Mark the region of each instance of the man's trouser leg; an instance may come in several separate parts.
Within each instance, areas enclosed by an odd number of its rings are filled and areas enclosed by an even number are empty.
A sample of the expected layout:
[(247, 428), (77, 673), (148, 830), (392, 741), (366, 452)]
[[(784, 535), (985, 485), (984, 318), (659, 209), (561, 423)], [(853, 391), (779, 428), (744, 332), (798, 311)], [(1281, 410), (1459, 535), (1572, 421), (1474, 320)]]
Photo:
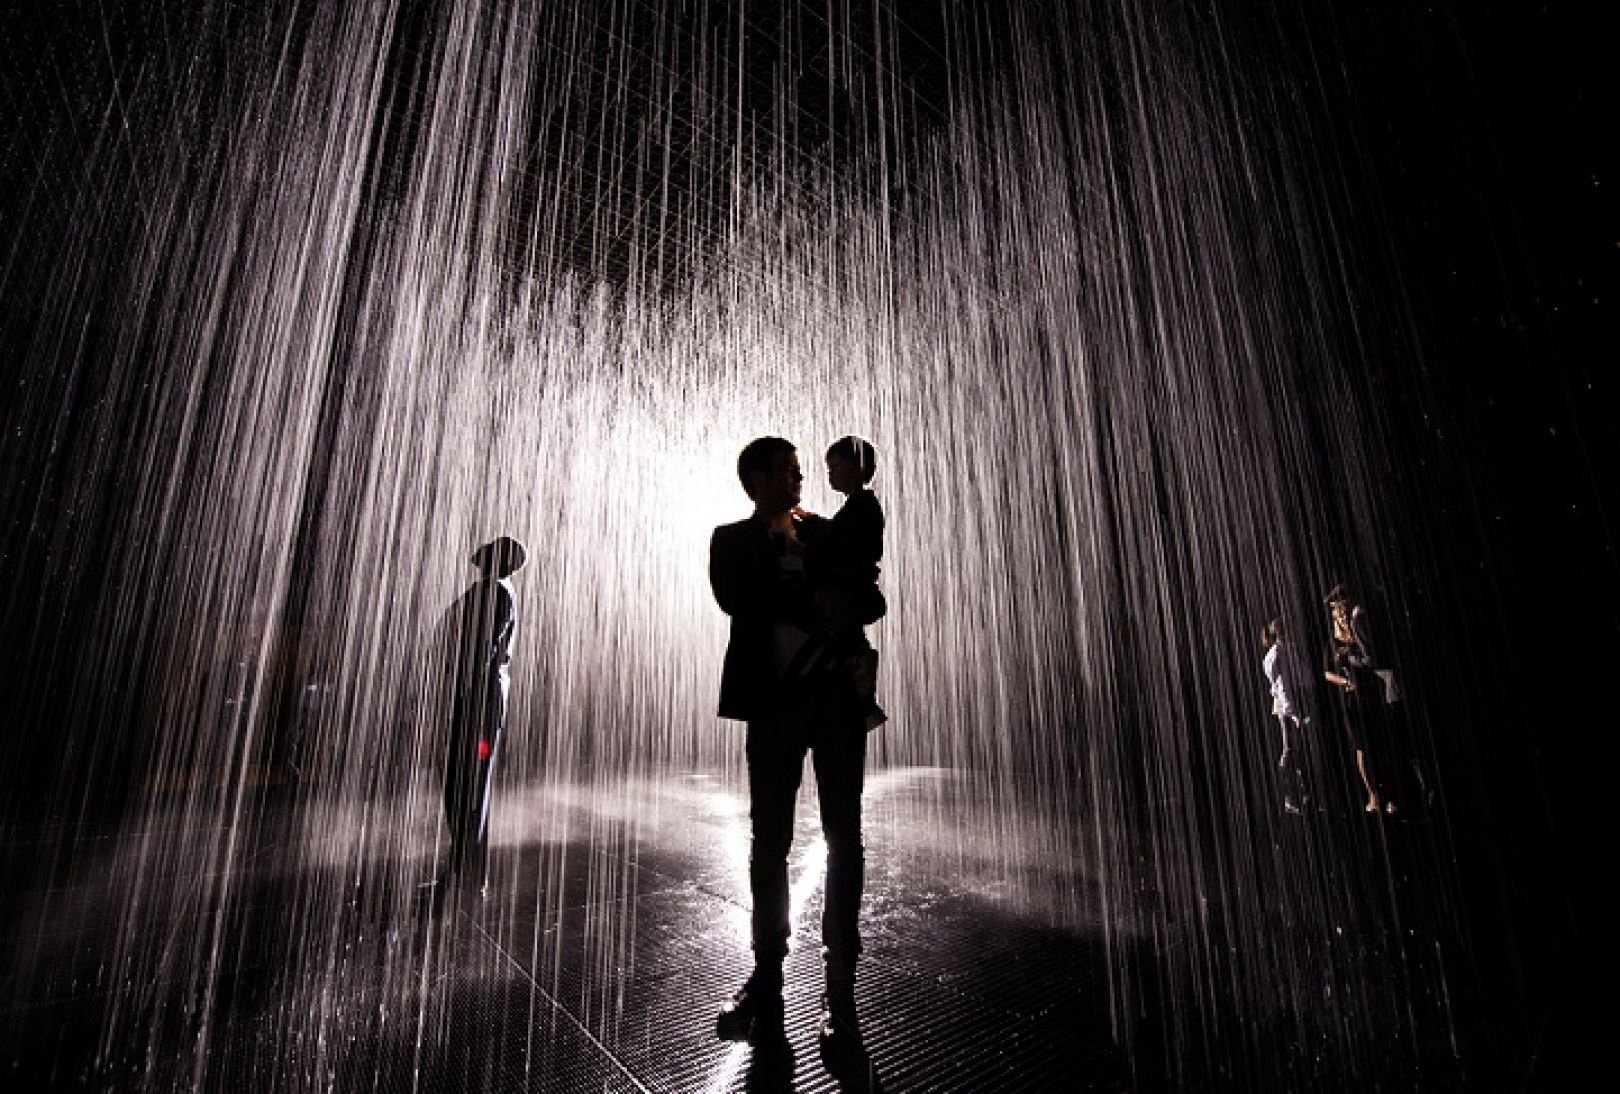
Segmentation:
[(1303, 744), (1299, 728), (1288, 715), (1277, 714), (1276, 718), (1281, 730), (1282, 752), (1279, 762), (1279, 773), (1285, 803), (1296, 806), (1302, 806), (1303, 784), (1301, 773), (1302, 756), (1300, 750)]
[(469, 755), (463, 736), (458, 729), (453, 737), (445, 777), (444, 803), (449, 849), (446, 866), (451, 873), (459, 872), (467, 846), (469, 833), (469, 803), (474, 794), (473, 785), (477, 775), (475, 763)]
[(840, 711), (822, 719), (816, 729), (812, 755), (816, 775), (822, 826), (828, 849), (826, 884), (822, 924), (824, 954), (829, 984), (852, 981), (861, 949), (859, 914), (864, 882), (864, 849), (861, 830), (861, 800), (864, 783), (864, 765), (867, 735), (861, 714)]
[(786, 955), (791, 927), (787, 860), (792, 839), (796, 796), (799, 789), (806, 747), (803, 739), (801, 718), (791, 715), (755, 719), (748, 724), (746, 748), (749, 778), (752, 839), (749, 868), (752, 903), (752, 932), (756, 966), (779, 968)]
[(494, 768), (505, 714), (504, 689), (496, 686), (479, 702), (460, 715), (452, 732), (451, 755), (447, 774), (445, 803), (450, 841), (449, 870), (455, 874), (470, 866), (480, 884), (484, 881), (487, 864), (487, 841)]
[(486, 740), (489, 747), (487, 756), (480, 757), (476, 762), (473, 789), (473, 798), (469, 805), (468, 817), (470, 844), (466, 858), (481, 883), (487, 880), (488, 850), (488, 835), (494, 772), (500, 737), (499, 730), (494, 730)]

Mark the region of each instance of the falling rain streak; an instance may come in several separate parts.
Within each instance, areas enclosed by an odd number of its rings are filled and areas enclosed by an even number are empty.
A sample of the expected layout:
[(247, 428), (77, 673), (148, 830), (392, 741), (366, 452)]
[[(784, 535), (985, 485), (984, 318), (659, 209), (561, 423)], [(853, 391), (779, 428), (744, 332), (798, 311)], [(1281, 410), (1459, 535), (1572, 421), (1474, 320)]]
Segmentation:
[[(1333, 219), (1340, 206), (1287, 67), (1265, 61), (1265, 29), (1175, 3), (1020, 5), (994, 16), (951, 4), (922, 18), (888, 2), (785, 5), (368, 1), (196, 6), (184, 24), (126, 20), (103, 91), (39, 134), (3, 283), (26, 317), (27, 377), (7, 411), (7, 463), (37, 469), (4, 497), (33, 598), (8, 593), (8, 629), (57, 603), (86, 621), (72, 665), (42, 665), (19, 710), (53, 729), (53, 809), (72, 823), (121, 785), (141, 823), (134, 851), (102, 859), (62, 846), (60, 877), (98, 871), (118, 913), (77, 988), (111, 993), (98, 1066), (130, 1085), (328, 1087), (350, 1038), (379, 1030), (422, 1053), (445, 1033), (447, 979), (510, 980), (516, 962), (544, 971), (554, 938), (510, 924), (584, 914), (585, 976), (532, 982), (530, 1024), (490, 1032), (528, 1045), (542, 1090), (548, 1023), (568, 1021), (608, 1046), (641, 1034), (620, 1028), (641, 848), (694, 802), (715, 816), (716, 841), (745, 840), (740, 731), (713, 715), (725, 630), (705, 575), (709, 529), (746, 512), (733, 461), (748, 438), (776, 432), (801, 446), (810, 508), (831, 511), (818, 453), (846, 432), (875, 442), (888, 527), (880, 695), (892, 721), (874, 737), (868, 807), (873, 861), (932, 863), (944, 885), (995, 894), (1025, 916), (1096, 938), (1106, 952), (1111, 1037), (1186, 1086), (1261, 1069), (1254, 1023), (1291, 1024), (1336, 1086), (1431, 1011), (1446, 975), (1433, 953), (1308, 951), (1277, 936), (1277, 916), (1327, 939), (1375, 875), (1376, 847), (1332, 870), (1277, 851), (1258, 625), (1281, 613), (1315, 625), (1330, 578), (1379, 588), (1402, 565), (1381, 543), (1380, 424), (1356, 370), (1367, 349), (1346, 288), (1355, 263)], [(543, 891), (497, 890), (486, 929), (502, 956), (453, 961), (454, 937), (412, 932), (416, 889), (442, 853), (438, 637), (475, 545), (505, 532), (527, 543), (493, 844), (540, 864)], [(267, 906), (242, 878), (271, 845), (296, 897)], [(277, 938), (272, 971), (238, 975), (244, 932)], [(10, 957), (25, 981), (64, 956), (36, 941)], [(294, 811), (264, 805), (290, 768), (302, 775)], [(1411, 833), (1418, 858), (1446, 859), (1438, 826)], [(586, 875), (562, 877), (565, 844), (589, 846)]]

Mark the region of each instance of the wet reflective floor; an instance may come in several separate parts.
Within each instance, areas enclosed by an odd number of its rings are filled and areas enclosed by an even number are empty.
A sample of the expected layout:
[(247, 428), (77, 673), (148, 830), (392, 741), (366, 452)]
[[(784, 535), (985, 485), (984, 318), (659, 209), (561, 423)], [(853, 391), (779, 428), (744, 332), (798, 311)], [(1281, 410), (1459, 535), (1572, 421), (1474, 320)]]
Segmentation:
[[(714, 1038), (714, 1011), (748, 974), (746, 799), (716, 776), (693, 774), (503, 791), (497, 805), (489, 894), (435, 888), (432, 837), (379, 819), (407, 816), (432, 829), (431, 796), (367, 812), (270, 797), (236, 827), (226, 870), (210, 866), (233, 830), (160, 808), (116, 834), (41, 830), (7, 833), (3, 1045), (7, 1089), (465, 1091), (1345, 1089), (1451, 1089), (1467, 1079), (1445, 965), (1451, 943), (1406, 901), (1399, 925), (1352, 900), (1307, 923), (1286, 900), (1252, 922), (1237, 908), (1174, 899), (1155, 888), (1152, 855), (1114, 839), (1112, 854), (1085, 853), (1034, 804), (988, 798), (974, 780), (933, 768), (875, 772), (866, 789), (868, 880), (862, 915), (866, 949), (857, 990), (866, 1054), (826, 1060), (814, 1036), (821, 988), (817, 944), (823, 858), (810, 786), (803, 792), (791, 871), (796, 944), (787, 967), (786, 1046), (760, 1051)], [(1328, 884), (1368, 841), (1334, 836), (1355, 829), (1356, 817), (1280, 818), (1256, 835), (1276, 860)], [(1423, 823), (1415, 819), (1374, 842), (1387, 850)], [(1407, 869), (1386, 860), (1394, 885)]]

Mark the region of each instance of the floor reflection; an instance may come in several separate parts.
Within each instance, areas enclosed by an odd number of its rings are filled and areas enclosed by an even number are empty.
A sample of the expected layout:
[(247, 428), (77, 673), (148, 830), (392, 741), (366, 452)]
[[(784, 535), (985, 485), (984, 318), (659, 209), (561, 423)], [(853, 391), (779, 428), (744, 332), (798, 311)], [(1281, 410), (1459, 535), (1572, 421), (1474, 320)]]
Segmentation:
[[(123, 832), (63, 840), (49, 865), (19, 876), (4, 899), (11, 1004), (3, 1019), (5, 1062), (23, 1090), (89, 1082), (133, 1091), (227, 1087), (235, 1076), (277, 1076), (277, 1088), (659, 1089), (756, 1090), (1238, 1088), (1271, 1073), (1297, 1088), (1334, 1087), (1334, 1074), (1382, 1074), (1354, 1039), (1400, 1007), (1417, 1016), (1389, 1066), (1447, 1081), (1445, 1028), (1423, 1009), (1446, 995), (1426, 967), (1402, 960), (1367, 909), (1334, 909), (1336, 921), (1234, 924), (1230, 908), (1196, 923), (1174, 922), (1152, 889), (1151, 872), (1063, 847), (1075, 824), (1024, 801), (975, 795), (976, 781), (939, 768), (874, 771), (865, 792), (868, 885), (862, 913), (866, 950), (857, 992), (866, 1053), (841, 1065), (820, 1055), (815, 1037), (821, 989), (818, 922), (826, 859), (810, 786), (804, 787), (790, 867), (794, 946), (788, 961), (783, 1042), (751, 1048), (714, 1040), (714, 1011), (749, 972), (746, 796), (712, 774), (503, 789), (495, 819), (490, 893), (432, 891), (436, 825), (430, 794), (363, 804), (268, 799), (238, 837), (227, 886), (221, 884), (218, 829), (189, 824), (173, 802)], [(1275, 972), (1267, 982), (1215, 984), (1206, 974), (1229, 952)], [(1241, 1047), (1220, 1039), (1203, 1016), (1245, 1023)], [(1132, 882), (1109, 891), (1101, 878), (1111, 872)]]

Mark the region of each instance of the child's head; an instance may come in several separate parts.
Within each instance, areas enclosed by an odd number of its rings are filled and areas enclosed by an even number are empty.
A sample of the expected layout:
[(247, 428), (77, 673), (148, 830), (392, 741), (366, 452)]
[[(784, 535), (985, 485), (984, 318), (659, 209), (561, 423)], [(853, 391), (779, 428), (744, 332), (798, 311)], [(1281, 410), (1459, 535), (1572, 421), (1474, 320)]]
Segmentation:
[(845, 436), (832, 444), (827, 451), (826, 459), (830, 484), (835, 491), (848, 495), (859, 490), (872, 480), (876, 472), (875, 450), (869, 442), (854, 436)]

